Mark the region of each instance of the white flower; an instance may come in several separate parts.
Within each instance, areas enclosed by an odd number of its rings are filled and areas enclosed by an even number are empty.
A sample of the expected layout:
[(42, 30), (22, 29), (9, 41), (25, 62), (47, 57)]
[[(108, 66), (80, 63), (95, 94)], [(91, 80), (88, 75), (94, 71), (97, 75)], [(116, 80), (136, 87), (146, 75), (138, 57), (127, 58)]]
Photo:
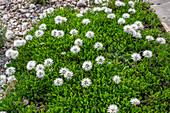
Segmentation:
[(24, 38), (27, 40), (32, 40), (33, 38), (33, 36), (32, 35), (28, 35)]
[(131, 29), (132, 29), (130, 25), (126, 25), (123, 27), (124, 31), (124, 32), (128, 32), (128, 34)]
[(113, 81), (117, 83), (118, 85), (120, 83), (121, 79), (122, 78), (116, 75), (113, 77)]
[(25, 45), (26, 44), (26, 40), (25, 39), (21, 39), (23, 40), (20, 40), (21, 45)]
[(96, 42), (94, 46), (94, 48), (98, 49), (96, 50), (103, 49), (103, 44), (99, 42)]
[(13, 50), (12, 53), (11, 57), (12, 59), (16, 59), (18, 57), (19, 53), (17, 50)]
[(55, 29), (51, 31), (51, 36), (56, 37), (57, 37), (57, 30)]
[(132, 24), (131, 27), (132, 28), (136, 30), (138, 29), (138, 28), (137, 24)]
[(43, 12), (43, 13), (47, 14), (48, 13), (46, 8)]
[(94, 2), (95, 4), (99, 4), (103, 3), (102, 0), (95, 0)]
[(44, 70), (44, 65), (42, 64), (38, 64), (36, 67), (36, 71), (40, 70)]
[(88, 38), (94, 37), (94, 32), (92, 31), (88, 31), (85, 36)]
[(28, 24), (28, 22), (24, 22), (23, 24), (22, 22), (22, 30), (25, 30)]
[(78, 30), (74, 29), (70, 31), (70, 33), (73, 37), (73, 35), (77, 35), (78, 34)]
[(44, 70), (38, 70), (36, 73), (37, 77), (40, 78), (44, 77), (45, 75), (45, 74)]
[(125, 19), (121, 18), (119, 19), (118, 20), (119, 25), (120, 24), (124, 24), (126, 22)]
[(8, 49), (5, 54), (5, 55), (7, 58), (11, 58), (13, 51), (12, 49)]
[(0, 111), (0, 113), (8, 113), (5, 111)]
[(62, 17), (62, 21), (64, 22), (68, 22), (67, 21), (66, 17)]
[(36, 37), (39, 38), (37, 37), (42, 37), (44, 33), (42, 30), (37, 30), (35, 33)]
[(86, 24), (86, 26), (89, 22), (90, 24), (90, 20), (88, 19), (83, 19), (82, 22), (82, 24)]
[(158, 37), (156, 40), (156, 41), (162, 43), (160, 44), (165, 44), (166, 42), (166, 40), (162, 37)]
[(78, 46), (82, 46), (83, 42), (81, 41), (84, 41), (79, 38), (77, 38), (74, 43), (74, 44)]
[(92, 83), (90, 79), (89, 78), (85, 78), (81, 80), (81, 85), (84, 87), (89, 87), (91, 84)]
[(134, 61), (140, 61), (141, 59), (141, 58), (140, 54), (135, 53), (134, 52), (131, 56)]
[(100, 11), (103, 10), (99, 7), (94, 7), (93, 9), (94, 13), (96, 11)]
[(69, 50), (73, 53), (74, 53), (74, 54), (79, 52), (80, 50), (79, 46), (75, 45), (77, 46), (71, 46), (73, 47)]
[(117, 105), (112, 104), (112, 106), (111, 104), (108, 108), (108, 112), (111, 113), (117, 113), (119, 110), (117, 106)]
[(135, 24), (139, 27), (137, 28), (143, 30), (144, 27), (140, 21), (137, 21), (133, 24)]
[(154, 37), (150, 36), (146, 36), (146, 39), (148, 39), (148, 41), (154, 40)]
[(139, 105), (140, 104), (140, 100), (136, 99), (138, 98), (134, 98), (130, 100), (130, 101), (132, 105)]
[(152, 51), (146, 50), (143, 52), (143, 56), (148, 58), (152, 57)]
[(104, 10), (108, 9), (106, 8), (108, 7), (101, 7), (101, 11)]
[(47, 13), (50, 14), (53, 12), (54, 12), (54, 8), (52, 7), (47, 9)]
[(68, 71), (69, 71), (69, 69), (65, 67), (63, 69), (62, 67), (59, 71), (60, 74), (63, 75)]
[(103, 64), (105, 62), (105, 58), (103, 56), (99, 56), (95, 59), (98, 64)]
[(64, 55), (67, 53), (65, 52), (60, 53), (63, 55)]
[(131, 7), (135, 7), (134, 6), (135, 3), (132, 1), (130, 1), (128, 2)]
[(125, 13), (121, 16), (124, 18), (130, 18), (130, 15), (127, 13)]
[(64, 75), (64, 77), (68, 79), (72, 79), (73, 75), (74, 77), (73, 72), (69, 71), (66, 71)]
[(115, 5), (118, 6), (125, 6), (125, 3), (120, 1), (115, 1)]
[(115, 14), (111, 13), (112, 14), (108, 14), (107, 17), (107, 18), (111, 18), (111, 19), (115, 18)]
[(10, 76), (11, 75), (15, 73), (16, 72), (14, 67), (10, 67), (6, 69), (6, 74)]
[(39, 27), (40, 30), (46, 30), (46, 24), (41, 24)]
[(6, 34), (5, 35), (6, 38), (9, 39), (13, 38), (14, 37), (14, 33), (10, 30), (7, 30)]
[(63, 79), (61, 78), (56, 78), (54, 81), (54, 85), (57, 86), (61, 86), (63, 83)]
[(62, 22), (66, 22), (67, 20), (65, 17), (57, 16), (54, 18), (56, 24), (62, 24)]
[(53, 64), (53, 60), (50, 58), (46, 59), (44, 62), (44, 66), (47, 66), (48, 67), (52, 65)]
[(4, 66), (4, 68), (7, 68), (7, 64), (11, 64), (11, 61), (7, 62), (9, 61), (7, 61)]
[(15, 47), (19, 47), (22, 46), (20, 40), (14, 40), (14, 45)]
[(0, 75), (0, 85), (4, 85), (6, 82), (6, 75)]
[(81, 10), (80, 13), (82, 14), (86, 13), (86, 10)]
[(104, 12), (109, 13), (113, 12), (111, 11), (113, 10), (109, 8), (105, 8)]
[(79, 17), (82, 17), (83, 15), (80, 13), (75, 16)]
[(14, 77), (16, 76), (10, 76), (7, 78), (8, 82), (13, 82), (11, 81), (18, 80)]
[(41, 13), (39, 17), (41, 19), (42, 19), (46, 17), (46, 13)]
[(36, 62), (34, 61), (29, 61), (27, 64), (26, 68), (28, 69), (26, 70), (31, 70), (35, 68)]
[(130, 8), (129, 7), (128, 12), (133, 13), (137, 12), (136, 11), (135, 9)]
[(62, 30), (57, 30), (57, 37), (60, 38), (64, 36), (64, 31)]
[(128, 33), (132, 35), (134, 36), (132, 37), (135, 37), (137, 33), (135, 29), (131, 28)]
[(82, 68), (86, 71), (90, 71), (88, 70), (92, 69), (92, 63), (89, 61), (85, 61), (82, 66)]
[(136, 38), (140, 38), (141, 40), (142, 37), (140, 32), (135, 32), (137, 33), (133, 36)]

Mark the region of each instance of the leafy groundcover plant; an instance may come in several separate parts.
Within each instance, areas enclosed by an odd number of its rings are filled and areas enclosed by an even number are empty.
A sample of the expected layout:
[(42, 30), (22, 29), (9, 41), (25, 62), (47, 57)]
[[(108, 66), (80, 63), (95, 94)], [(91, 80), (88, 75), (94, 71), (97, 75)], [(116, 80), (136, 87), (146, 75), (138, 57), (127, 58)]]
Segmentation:
[[(15, 86), (15, 91), (13, 88), (10, 94), (6, 94), (6, 100), (2, 98), (2, 103), (0, 103), (0, 110), (8, 112), (36, 112), (59, 113), (102, 113), (111, 112), (131, 113), (142, 112), (147, 113), (151, 112), (158, 113), (164, 113), (168, 112), (169, 104), (169, 68), (168, 54), (169, 49), (168, 44), (169, 40), (166, 34), (162, 34), (162, 30), (160, 22), (156, 15), (151, 11), (146, 10), (149, 6), (147, 3), (123, 1), (112, 1), (107, 7), (97, 5), (89, 11), (66, 10), (66, 8), (54, 10), (52, 8), (45, 11), (41, 16), (37, 26), (25, 36), (25, 40), (16, 40), (14, 43), (17, 49), (14, 48), (6, 51), (6, 56), (11, 58), (11, 64), (7, 64), (6, 72), (8, 76), (12, 76), (11, 80), (17, 79)], [(41, 110), (36, 110), (40, 105), (44, 105)], [(23, 98), (27, 99), (30, 102), (23, 102)], [(2, 88), (6, 89), (7, 85)]]

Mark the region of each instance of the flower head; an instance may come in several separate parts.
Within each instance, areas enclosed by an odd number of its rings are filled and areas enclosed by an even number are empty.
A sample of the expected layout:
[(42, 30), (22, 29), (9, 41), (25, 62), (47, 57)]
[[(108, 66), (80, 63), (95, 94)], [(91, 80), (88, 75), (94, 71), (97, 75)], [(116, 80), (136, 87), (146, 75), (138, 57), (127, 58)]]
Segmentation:
[(54, 8), (52, 7), (47, 9), (47, 13), (50, 14), (53, 12), (54, 12)]
[(14, 33), (10, 30), (7, 30), (6, 34), (5, 35), (6, 38), (9, 39), (13, 38), (14, 37)]
[(112, 104), (112, 106), (111, 104), (108, 108), (108, 112), (111, 113), (117, 113), (119, 110), (117, 106), (117, 105)]
[(0, 75), (0, 85), (4, 85), (6, 82), (6, 75)]
[(50, 67), (48, 66), (50, 66), (54, 63), (52, 59), (50, 58), (46, 59), (44, 62), (44, 66)]
[(82, 66), (82, 68), (86, 71), (90, 71), (88, 70), (92, 69), (92, 63), (89, 61), (85, 61)]
[(120, 1), (115, 1), (115, 5), (118, 6), (125, 6), (125, 3)]
[(39, 38), (37, 37), (42, 37), (44, 34), (45, 33), (41, 30), (37, 30), (35, 33), (36, 37)]
[(154, 37), (150, 36), (146, 36), (146, 39), (149, 41), (154, 40)]
[(68, 79), (72, 79), (73, 75), (74, 77), (73, 72), (69, 71), (66, 71), (64, 75), (64, 77)]
[(136, 99), (138, 98), (134, 98), (130, 100), (130, 101), (132, 105), (139, 105), (140, 104), (140, 100)]
[(64, 31), (62, 30), (57, 30), (57, 37), (60, 38), (64, 36)]
[(40, 78), (44, 77), (45, 75), (45, 71), (43, 70), (38, 70), (36, 73), (37, 77)]
[(33, 38), (33, 36), (31, 35), (26, 35), (25, 39), (28, 40), (32, 40)]
[(120, 24), (124, 24), (126, 22), (125, 19), (121, 18), (119, 19), (118, 20), (119, 25)]
[(152, 51), (146, 50), (143, 52), (143, 56), (149, 58), (153, 57), (152, 56)]
[(92, 83), (90, 79), (89, 78), (85, 78), (81, 80), (81, 85), (84, 87), (89, 87), (91, 84)]
[(79, 17), (82, 17), (83, 15), (80, 13), (75, 16)]
[(117, 83), (118, 85), (120, 83), (121, 79), (122, 78), (116, 75), (113, 77), (113, 81)]
[(79, 46), (75, 45), (77, 46), (73, 46), (70, 50), (73, 54), (74, 52), (74, 54), (79, 52), (80, 50)]
[(14, 67), (10, 67), (6, 69), (6, 74), (10, 76), (11, 75), (15, 73), (16, 72)]
[(130, 15), (127, 13), (125, 13), (121, 16), (124, 18), (130, 18)]
[(88, 38), (94, 37), (94, 32), (92, 31), (88, 31), (85, 36)]
[(26, 68), (28, 69), (26, 70), (31, 70), (35, 68), (36, 62), (34, 61), (29, 61), (27, 64)]
[(69, 71), (69, 69), (65, 67), (63, 69), (62, 67), (59, 71), (60, 74), (63, 75), (68, 71)]
[(108, 14), (107, 17), (108, 18), (112, 19), (115, 18), (115, 14), (111, 13), (112, 14)]
[(166, 42), (166, 40), (162, 37), (158, 37), (156, 40), (156, 41), (162, 43), (160, 44), (165, 44)]
[(130, 8), (129, 7), (128, 12), (133, 13), (137, 12), (136, 11), (135, 9)]
[(105, 58), (103, 56), (99, 56), (95, 59), (98, 64), (103, 64), (105, 62)]
[(44, 70), (44, 65), (42, 64), (38, 64), (36, 67), (36, 71), (40, 70)]
[(63, 79), (61, 78), (56, 78), (54, 81), (54, 85), (57, 86), (61, 86), (63, 83)]
[(42, 24), (38, 27), (42, 30), (46, 30), (47, 28), (46, 29), (46, 24)]
[(18, 79), (15, 78), (15, 76), (9, 76), (7, 79), (8, 82), (11, 82)]
[(51, 31), (51, 36), (56, 37), (57, 37), (57, 30), (55, 29)]
[(39, 17), (41, 19), (42, 19), (46, 17), (46, 13), (41, 13)]
[(70, 31), (70, 33), (73, 37), (73, 35), (77, 35), (78, 34), (78, 30), (74, 29)]
[(141, 58), (140, 54), (135, 53), (134, 52), (131, 56), (134, 61), (140, 61), (141, 59)]
[(130, 1), (128, 2), (131, 7), (133, 8), (135, 3), (136, 2)]
[(79, 38), (77, 38), (74, 43), (74, 44), (78, 46), (82, 46), (83, 42), (81, 41), (84, 41)]
[(99, 42), (96, 42), (94, 46), (94, 48), (98, 49), (96, 50), (103, 49), (103, 44)]
[(83, 19), (82, 22), (82, 24), (86, 24), (86, 26), (89, 22), (90, 24), (90, 20), (88, 19)]

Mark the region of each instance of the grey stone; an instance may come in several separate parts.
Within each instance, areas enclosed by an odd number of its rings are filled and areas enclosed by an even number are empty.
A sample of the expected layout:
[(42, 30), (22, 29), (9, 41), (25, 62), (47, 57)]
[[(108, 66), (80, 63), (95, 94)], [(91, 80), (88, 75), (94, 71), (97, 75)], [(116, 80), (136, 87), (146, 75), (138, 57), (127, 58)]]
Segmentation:
[(77, 6), (80, 7), (86, 7), (87, 6), (85, 2), (86, 1), (80, 0), (82, 1), (78, 1)]
[(1, 6), (0, 7), (1, 11), (2, 10), (6, 7), (3, 5)]
[(28, 19), (31, 15), (31, 13), (27, 13), (25, 14)]
[(25, 9), (20, 9), (18, 10), (22, 13), (26, 13), (28, 11)]

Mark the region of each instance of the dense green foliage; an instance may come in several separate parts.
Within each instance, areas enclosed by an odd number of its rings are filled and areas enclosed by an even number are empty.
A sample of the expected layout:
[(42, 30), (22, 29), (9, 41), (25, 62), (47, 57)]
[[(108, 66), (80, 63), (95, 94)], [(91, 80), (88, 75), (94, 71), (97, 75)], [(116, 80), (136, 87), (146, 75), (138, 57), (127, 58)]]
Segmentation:
[[(41, 103), (48, 109), (46, 113), (106, 113), (109, 105), (114, 104), (118, 106), (121, 113), (134, 113), (138, 112), (149, 113), (167, 113), (169, 106), (170, 87), (169, 80), (169, 53), (170, 53), (168, 45), (169, 41), (169, 37), (167, 34), (163, 34), (164, 28), (161, 27), (160, 21), (155, 13), (149, 9), (149, 4), (145, 3), (136, 3), (135, 5), (136, 13), (130, 14), (130, 18), (126, 19), (126, 23), (121, 25), (116, 21), (123, 16), (122, 14), (126, 13), (130, 7), (125, 0), (125, 7), (117, 7), (111, 4), (109, 6), (117, 17), (111, 20), (107, 18), (107, 13), (102, 11), (95, 13), (89, 11), (80, 18), (76, 17), (78, 11), (74, 10), (58, 9), (54, 14), (42, 19), (38, 22), (38, 26), (34, 26), (34, 29), (28, 33), (34, 36), (33, 40), (27, 41), (26, 46), (18, 47), (19, 57), (11, 60), (12, 64), (8, 64), (8, 67), (12, 66), (16, 68), (16, 73), (14, 74), (18, 81), (15, 85), (15, 94), (12, 93), (8, 95), (6, 100), (3, 99), (0, 105), (0, 109), (9, 112), (15, 112), (20, 111), (29, 113), (31, 108), (24, 110), (25, 105), (21, 101), (23, 96), (33, 104), (32, 111), (37, 112), (35, 106), (37, 106)], [(40, 79), (36, 77), (36, 71), (34, 70), (29, 71), (26, 68), (28, 61), (36, 61), (36, 64), (43, 64), (45, 59), (52, 58), (55, 63), (51, 66), (45, 68), (46, 76)], [(145, 27), (145, 29), (141, 31), (142, 39), (135, 38), (131, 35), (124, 32), (123, 29), (124, 25), (132, 24), (136, 21), (141, 21)], [(74, 73), (72, 80), (67, 80), (62, 76), (60, 76), (59, 71), (62, 67), (66, 67)], [(80, 52), (76, 54), (71, 53), (70, 48), (74, 45), (74, 41), (80, 37), (83, 41)], [(161, 44), (155, 41), (149, 41), (145, 38), (147, 35), (151, 35), (156, 39), (159, 35), (166, 38), (166, 44)], [(44, 35), (40, 38), (35, 38), (35, 31), (39, 29), (39, 25), (44, 23), (47, 25), (47, 30), (44, 30)], [(52, 37), (50, 32), (54, 29), (63, 30), (65, 35), (61, 38)], [(87, 88), (82, 87), (80, 84), (81, 80), (86, 77), (92, 79), (92, 84)], [(89, 71), (85, 71), (81, 68), (84, 61), (91, 61), (94, 67)], [(67, 18), (67, 22), (63, 23), (59, 25), (55, 24), (54, 18), (59, 15)], [(135, 62), (130, 58), (132, 53), (140, 53), (142, 57), (141, 61)], [(101, 65), (97, 64), (95, 60), (100, 54), (106, 58), (105, 63)], [(130, 99), (135, 97), (141, 100), (141, 104), (137, 106), (131, 106)], [(142, 56), (143, 50), (150, 50), (153, 54), (152, 58), (149, 59)], [(62, 86), (54, 86), (53, 81), (57, 78), (63, 78), (64, 82)], [(94, 44), (100, 41), (103, 45), (103, 50), (98, 50), (94, 49)], [(117, 85), (112, 79), (114, 75), (119, 75), (121, 78), (121, 82)], [(90, 39), (85, 37), (86, 31), (92, 31), (96, 34)], [(78, 35), (71, 36), (69, 33), (73, 28), (79, 31)], [(88, 25), (84, 25), (80, 22), (86, 18), (90, 19), (90, 23)], [(60, 54), (65, 51), (66, 55)], [(54, 69), (51, 73), (50, 69)], [(42, 46), (41, 43), (45, 43)]]

